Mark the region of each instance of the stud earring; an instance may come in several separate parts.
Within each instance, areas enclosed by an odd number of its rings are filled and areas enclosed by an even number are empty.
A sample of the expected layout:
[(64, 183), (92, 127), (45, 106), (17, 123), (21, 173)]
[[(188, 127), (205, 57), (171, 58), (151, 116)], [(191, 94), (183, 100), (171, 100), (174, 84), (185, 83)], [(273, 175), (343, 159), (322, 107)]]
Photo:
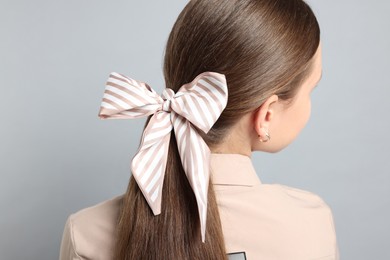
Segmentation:
[[(264, 140), (260, 138), (259, 140), (260, 142), (264, 142), (264, 143), (269, 141), (271, 138), (267, 130), (263, 128), (262, 128), (265, 133), (265, 134), (267, 138), (268, 139)], [(259, 134), (258, 137), (261, 137)]]

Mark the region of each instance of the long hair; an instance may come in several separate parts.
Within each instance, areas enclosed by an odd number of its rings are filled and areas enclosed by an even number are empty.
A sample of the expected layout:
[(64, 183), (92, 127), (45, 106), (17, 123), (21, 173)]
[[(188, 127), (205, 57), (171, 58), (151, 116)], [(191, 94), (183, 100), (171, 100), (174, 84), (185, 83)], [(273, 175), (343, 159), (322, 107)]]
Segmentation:
[[(244, 115), (259, 107), (270, 95), (277, 94), (281, 100), (288, 101), (292, 99), (312, 68), (311, 63), (320, 41), (320, 30), (317, 20), (310, 7), (303, 0), (190, 0), (178, 17), (169, 36), (166, 46), (164, 64), (164, 74), (166, 87), (176, 91), (184, 84), (190, 82), (202, 72), (209, 71), (221, 73), (226, 76), (228, 87), (228, 102), (226, 108), (208, 133), (198, 132), (210, 147), (221, 144), (232, 126)], [(136, 183), (134, 178), (130, 177), (130, 182), (121, 207), (117, 225), (116, 241), (114, 251), (114, 259), (146, 259), (150, 260), (193, 259), (205, 260), (227, 259), (222, 229), (214, 190), (211, 178), (208, 193), (206, 243), (201, 242), (199, 219), (195, 197), (186, 177), (180, 159), (174, 132), (172, 131), (170, 140), (168, 158), (162, 193), (162, 206), (160, 215), (154, 216)], [(150, 115), (145, 124), (145, 128), (151, 117)]]

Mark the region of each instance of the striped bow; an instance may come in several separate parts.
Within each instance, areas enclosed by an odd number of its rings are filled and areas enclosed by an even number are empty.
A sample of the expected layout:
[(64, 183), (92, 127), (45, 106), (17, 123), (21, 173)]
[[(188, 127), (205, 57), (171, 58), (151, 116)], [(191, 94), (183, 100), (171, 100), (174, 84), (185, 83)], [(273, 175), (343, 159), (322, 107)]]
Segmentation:
[(183, 85), (176, 94), (169, 88), (164, 89), (162, 96), (158, 95), (148, 84), (134, 80), (116, 72), (112, 72), (108, 78), (99, 114), (100, 119), (129, 119), (143, 117), (153, 114), (143, 133), (139, 149), (131, 162), (131, 170), (136, 181), (154, 214), (157, 215), (161, 213), (161, 200), (162, 188), (166, 166), (171, 131), (174, 130), (182, 165), (196, 198), (200, 220), (202, 241), (205, 242), (206, 215), (207, 211), (207, 194), (209, 182), (210, 152), (209, 148), (197, 131), (194, 126), (207, 133), (217, 120), (227, 104), (228, 92), (225, 75), (214, 72), (204, 72), (200, 74), (191, 82)]

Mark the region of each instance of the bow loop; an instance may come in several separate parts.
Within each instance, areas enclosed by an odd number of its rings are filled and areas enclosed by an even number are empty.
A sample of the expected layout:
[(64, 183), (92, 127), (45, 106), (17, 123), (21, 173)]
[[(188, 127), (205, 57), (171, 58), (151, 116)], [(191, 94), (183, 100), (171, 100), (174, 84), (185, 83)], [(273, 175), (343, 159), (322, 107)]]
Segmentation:
[(116, 72), (112, 72), (107, 81), (103, 98), (98, 116), (102, 119), (123, 119), (143, 117), (153, 114), (143, 133), (139, 148), (131, 162), (131, 169), (134, 177), (147, 202), (155, 215), (161, 214), (162, 188), (166, 166), (171, 133), (173, 128), (177, 140), (178, 148), (183, 168), (196, 197), (200, 222), (202, 241), (205, 242), (207, 203), (207, 194), (209, 182), (209, 172), (210, 150), (195, 127), (207, 133), (217, 120), (227, 104), (228, 92), (225, 75), (214, 72), (206, 72), (199, 74), (192, 82), (182, 85), (176, 94), (169, 88), (165, 89), (160, 97), (148, 84), (134, 80)]
[(205, 72), (200, 74), (191, 82), (184, 85), (179, 89), (171, 106), (174, 111), (184, 117), (205, 133), (208, 132), (217, 120), (227, 104), (228, 96), (226, 80), (225, 75), (213, 72)]
[(98, 117), (104, 119), (129, 119), (147, 116), (154, 113), (157, 109), (161, 107), (163, 100), (154, 89), (153, 89), (146, 83), (135, 80), (116, 72), (111, 72), (107, 81)]

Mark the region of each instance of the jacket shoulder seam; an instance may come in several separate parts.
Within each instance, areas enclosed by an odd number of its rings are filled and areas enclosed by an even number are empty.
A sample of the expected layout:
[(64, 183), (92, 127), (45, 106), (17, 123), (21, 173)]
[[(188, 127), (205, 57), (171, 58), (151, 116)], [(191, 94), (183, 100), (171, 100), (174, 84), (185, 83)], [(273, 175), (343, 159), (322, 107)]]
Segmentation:
[(75, 241), (74, 234), (73, 229), (74, 231), (74, 225), (72, 220), (73, 218), (73, 213), (71, 216), (70, 214), (69, 221), (70, 234), (72, 246), (74, 254), (81, 260), (82, 260), (82, 258), (77, 252), (77, 247)]

